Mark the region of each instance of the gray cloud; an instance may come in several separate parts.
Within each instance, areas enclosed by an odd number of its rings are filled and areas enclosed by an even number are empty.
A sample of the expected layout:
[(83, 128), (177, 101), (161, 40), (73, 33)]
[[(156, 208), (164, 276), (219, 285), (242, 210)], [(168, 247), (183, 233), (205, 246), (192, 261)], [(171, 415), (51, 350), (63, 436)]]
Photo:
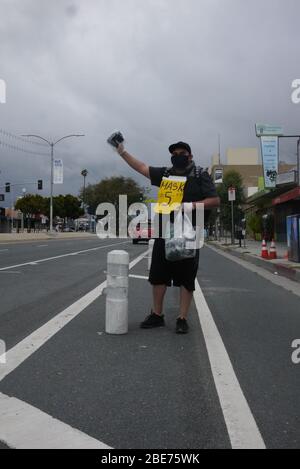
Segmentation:
[[(0, 0), (1, 18), (6, 19), (0, 23), (0, 77), (7, 81), (7, 104), (0, 106), (1, 127), (16, 134), (37, 133), (52, 138), (75, 132), (84, 132), (87, 137), (63, 143), (56, 151), (63, 157), (66, 170), (64, 187), (56, 186), (56, 191), (77, 193), (81, 183), (80, 170), (87, 166), (91, 173), (90, 182), (115, 174), (134, 175), (106, 144), (106, 138), (112, 130), (121, 129), (126, 136), (128, 149), (142, 159), (154, 165), (168, 164), (167, 146), (174, 140), (185, 139), (191, 143), (197, 160), (204, 166), (209, 164), (211, 154), (217, 150), (217, 135), (221, 132), (223, 149), (229, 146), (258, 146), (253, 124), (258, 121), (282, 124), (288, 132), (299, 132), (300, 106), (293, 105), (290, 98), (292, 80), (300, 77), (299, 50), (300, 36), (298, 22), (300, 7), (298, 0), (269, 0), (246, 2), (242, 0), (82, 0)], [(49, 159), (10, 151), (0, 147), (0, 182), (49, 178)], [(295, 158), (295, 144), (285, 144), (282, 148), (284, 159)], [(137, 176), (140, 183), (148, 183)]]

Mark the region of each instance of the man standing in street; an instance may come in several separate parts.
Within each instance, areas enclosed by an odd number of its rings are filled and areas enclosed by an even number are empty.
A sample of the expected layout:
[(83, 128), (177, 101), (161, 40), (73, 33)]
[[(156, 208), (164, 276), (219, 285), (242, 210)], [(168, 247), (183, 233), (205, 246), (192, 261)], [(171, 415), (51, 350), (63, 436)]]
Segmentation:
[[(148, 329), (164, 326), (163, 304), (167, 287), (173, 286), (180, 287), (180, 298), (179, 313), (176, 324), (176, 333), (185, 335), (188, 331), (187, 318), (195, 288), (195, 279), (197, 274), (199, 261), (199, 250), (194, 258), (171, 262), (166, 259), (165, 252), (165, 240), (159, 237), (155, 241), (149, 278), (153, 291), (153, 306), (151, 312), (141, 324), (141, 328)], [(152, 185), (159, 187), (165, 175), (186, 177), (186, 183), (184, 188), (183, 203), (187, 202), (191, 203), (194, 210), (197, 203), (202, 203), (206, 211), (217, 207), (221, 204), (214, 185), (208, 172), (196, 167), (190, 146), (184, 142), (178, 142), (169, 147), (172, 167), (152, 167), (140, 161), (126, 151), (123, 142), (117, 146), (118, 153), (130, 167), (150, 180)]]

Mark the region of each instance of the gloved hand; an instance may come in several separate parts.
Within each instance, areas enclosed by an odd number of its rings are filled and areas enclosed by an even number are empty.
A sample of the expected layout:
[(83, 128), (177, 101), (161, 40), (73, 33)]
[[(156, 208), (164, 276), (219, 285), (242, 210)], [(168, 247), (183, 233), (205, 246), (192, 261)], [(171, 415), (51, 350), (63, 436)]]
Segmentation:
[(121, 132), (116, 132), (109, 137), (107, 141), (111, 146), (117, 150), (120, 155), (124, 150), (124, 138)]

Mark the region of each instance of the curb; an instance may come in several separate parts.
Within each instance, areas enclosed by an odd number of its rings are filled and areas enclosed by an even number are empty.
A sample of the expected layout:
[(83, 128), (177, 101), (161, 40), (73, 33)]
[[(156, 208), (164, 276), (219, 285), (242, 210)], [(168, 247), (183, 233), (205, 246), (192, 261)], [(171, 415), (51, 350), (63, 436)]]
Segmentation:
[(274, 274), (276, 271), (280, 275), (284, 277), (294, 281), (300, 283), (300, 270), (292, 268), (280, 263), (280, 259), (277, 263), (271, 263), (262, 259), (253, 257), (251, 254), (237, 252), (229, 247), (222, 246), (211, 241), (207, 244), (212, 246), (221, 251), (226, 252), (233, 256), (241, 259), (251, 263), (268, 271)]

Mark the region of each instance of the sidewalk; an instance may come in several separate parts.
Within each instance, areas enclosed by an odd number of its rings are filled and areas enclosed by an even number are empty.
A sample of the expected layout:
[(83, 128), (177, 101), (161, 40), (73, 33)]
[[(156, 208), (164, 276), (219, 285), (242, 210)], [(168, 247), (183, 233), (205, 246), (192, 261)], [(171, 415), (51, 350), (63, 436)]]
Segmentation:
[(87, 232), (57, 233), (56, 232), (52, 234), (46, 232), (42, 232), (36, 233), (33, 232), (29, 233), (25, 232), (23, 233), (0, 233), (0, 243), (15, 242), (32, 241), (36, 241), (54, 239), (59, 239), (63, 240), (68, 239), (96, 238), (96, 234)]
[[(244, 247), (240, 248), (236, 240), (237, 245), (226, 244), (225, 240), (219, 241), (208, 241), (208, 244), (212, 245), (235, 256), (248, 261), (271, 272), (279, 274), (295, 281), (300, 282), (300, 263), (292, 262), (286, 259), (287, 251), (287, 247), (286, 243), (276, 243), (277, 253), (277, 260), (267, 260), (261, 258), (261, 241), (246, 240), (246, 248)], [(268, 243), (268, 251), (270, 248), (270, 243)]]

